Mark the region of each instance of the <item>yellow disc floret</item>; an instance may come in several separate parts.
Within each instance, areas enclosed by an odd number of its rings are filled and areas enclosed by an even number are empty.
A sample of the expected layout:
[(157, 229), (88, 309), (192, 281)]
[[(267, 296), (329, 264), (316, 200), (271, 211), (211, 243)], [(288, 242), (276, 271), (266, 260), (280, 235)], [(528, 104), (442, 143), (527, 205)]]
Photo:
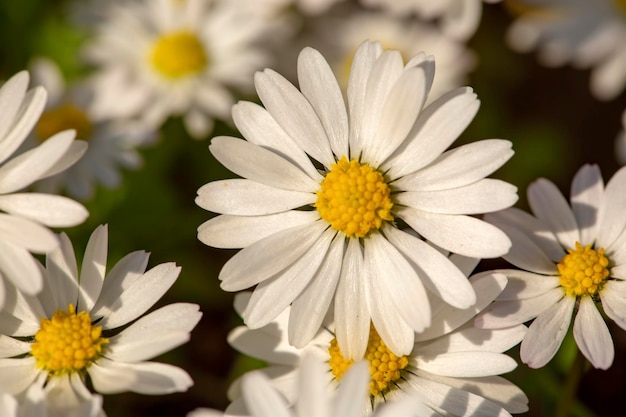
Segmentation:
[(196, 35), (190, 32), (184, 31), (167, 34), (158, 39), (151, 52), (150, 59), (154, 67), (159, 73), (167, 78), (176, 79), (197, 73), (203, 70), (208, 65), (208, 59), (204, 47)]
[(559, 282), (568, 296), (583, 296), (588, 295), (593, 296), (601, 289), (609, 274), (609, 259), (604, 255), (605, 249), (601, 248), (596, 251), (589, 245), (582, 246), (579, 242), (576, 242), (576, 249), (568, 249), (568, 252), (557, 266), (560, 275)]
[[(371, 376), (371, 380), (369, 385), (370, 395), (375, 396), (383, 394), (391, 389), (393, 383), (401, 377), (401, 371), (408, 366), (408, 359), (405, 355), (399, 357), (389, 350), (372, 325), (370, 331), (367, 349), (365, 356), (369, 364), (369, 371)], [(350, 367), (353, 363), (353, 360), (346, 360), (342, 355), (336, 339), (333, 339), (330, 344), (329, 349), (330, 358), (329, 363), (332, 373), (338, 381)]]
[(31, 352), (37, 361), (37, 367), (45, 370), (54, 375), (76, 372), (88, 367), (101, 353), (103, 346), (108, 343), (108, 339), (101, 336), (102, 330), (101, 326), (93, 326), (89, 314), (83, 310), (77, 314), (74, 305), (70, 304), (66, 312), (62, 310), (56, 311), (51, 319), (41, 318), (39, 331), (35, 334), (35, 341), (31, 345)]
[(91, 121), (84, 111), (72, 104), (67, 103), (46, 111), (42, 114), (35, 128), (37, 135), (41, 140), (45, 140), (55, 134), (65, 130), (72, 129), (76, 130), (76, 138), (85, 140), (90, 138), (93, 126)]
[(389, 221), (393, 220), (391, 213), (393, 205), (390, 198), (390, 190), (381, 173), (366, 164), (361, 164), (355, 159), (348, 161), (344, 155), (337, 163), (333, 165), (323, 181), (317, 195), (315, 206), (323, 219), (327, 221), (334, 229), (344, 232), (347, 237), (355, 236), (360, 238), (366, 236), (369, 232), (380, 228), (383, 221)]

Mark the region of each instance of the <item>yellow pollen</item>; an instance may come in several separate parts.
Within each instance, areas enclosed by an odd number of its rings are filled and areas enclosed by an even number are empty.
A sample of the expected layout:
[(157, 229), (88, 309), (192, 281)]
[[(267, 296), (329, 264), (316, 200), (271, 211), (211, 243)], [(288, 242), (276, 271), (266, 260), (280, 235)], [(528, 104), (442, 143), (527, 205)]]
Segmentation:
[[(373, 326), (371, 326), (365, 359), (369, 362), (369, 371), (371, 376), (371, 380), (369, 385), (370, 395), (373, 396), (388, 392), (393, 386), (394, 381), (400, 379), (402, 370), (408, 366), (408, 358), (404, 356), (399, 357), (389, 350), (376, 331)], [(342, 355), (339, 347), (335, 338), (330, 342), (329, 351), (330, 356), (329, 363), (333, 376), (339, 381), (347, 370), (352, 366), (354, 360), (346, 360)]]
[(355, 159), (348, 161), (344, 155), (337, 163), (333, 165), (323, 181), (317, 195), (315, 206), (323, 219), (327, 221), (334, 229), (343, 232), (349, 237), (355, 236), (360, 238), (366, 236), (370, 231), (381, 228), (383, 220), (389, 221), (393, 220), (391, 213), (393, 205), (390, 198), (390, 190), (381, 173), (366, 164), (361, 164)]
[(77, 314), (74, 305), (70, 304), (66, 312), (62, 310), (56, 311), (51, 319), (41, 318), (39, 331), (35, 335), (35, 341), (31, 345), (31, 352), (37, 361), (37, 367), (45, 370), (54, 375), (77, 372), (89, 366), (101, 354), (103, 346), (108, 343), (108, 339), (101, 336), (102, 326), (92, 326), (90, 315), (83, 310)]
[(84, 111), (72, 104), (66, 103), (52, 109), (45, 111), (41, 116), (35, 128), (38, 137), (42, 140), (47, 139), (55, 134), (68, 129), (72, 129), (76, 130), (76, 138), (86, 140), (90, 138), (93, 126), (90, 120)]
[(195, 34), (184, 31), (167, 34), (158, 39), (151, 52), (150, 59), (155, 69), (162, 75), (168, 78), (176, 79), (197, 73), (203, 70), (208, 65), (208, 58), (202, 44)]
[(609, 274), (609, 260), (604, 254), (604, 247), (597, 250), (591, 249), (591, 245), (582, 246), (579, 242), (576, 242), (576, 249), (568, 249), (568, 252), (557, 266), (560, 274), (559, 282), (568, 296), (580, 297), (588, 295), (593, 296), (601, 289)]

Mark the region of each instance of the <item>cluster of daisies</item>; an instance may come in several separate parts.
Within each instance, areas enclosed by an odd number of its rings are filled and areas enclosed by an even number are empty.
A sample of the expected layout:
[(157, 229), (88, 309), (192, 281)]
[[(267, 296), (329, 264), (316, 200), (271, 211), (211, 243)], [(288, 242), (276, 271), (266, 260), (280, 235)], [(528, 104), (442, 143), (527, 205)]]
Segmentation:
[[(475, 33), (481, 18), (483, 0), (112, 0), (105, 5), (86, 1), (74, 15), (93, 31), (81, 55), (92, 70), (86, 78), (69, 84), (53, 61), (40, 57), (0, 86), (0, 416), (104, 417), (103, 395), (131, 391), (152, 395), (185, 391), (194, 383), (185, 369), (150, 360), (187, 342), (201, 317), (199, 305), (181, 302), (153, 308), (176, 281), (182, 269), (171, 261), (148, 268), (149, 253), (136, 250), (108, 267), (108, 225), (95, 228), (79, 261), (68, 235), (50, 230), (83, 224), (89, 213), (79, 201), (90, 198), (101, 184), (112, 188), (122, 181), (119, 169), (140, 167), (139, 147), (153, 142), (169, 117), (180, 117), (190, 137), (209, 138), (217, 121), (233, 124), (242, 137), (213, 136), (208, 150), (235, 178), (213, 181), (199, 188), (195, 204), (216, 215), (198, 227), (198, 240), (214, 248), (241, 249), (224, 264), (219, 274), (222, 290), (236, 292), (234, 308), (244, 321), (227, 336), (232, 348), (268, 364), (233, 381), (227, 410), (196, 409), (187, 416), (315, 417), (507, 416), (528, 411), (528, 399), (522, 390), (502, 376), (518, 366), (506, 352), (519, 344), (521, 361), (535, 369), (550, 363), (571, 327), (579, 351), (595, 368), (608, 369), (614, 361), (614, 346), (604, 316), (626, 330), (626, 167), (605, 183), (597, 165), (583, 165), (574, 177), (568, 201), (553, 182), (539, 178), (527, 190), (531, 214), (513, 207), (518, 199), (516, 186), (490, 176), (514, 155), (511, 142), (496, 138), (451, 147), (478, 113), (479, 101), (471, 88), (461, 86), (477, 59), (464, 43)], [(592, 68), (591, 90), (599, 99), (612, 100), (626, 88), (626, 3), (622, 0), (518, 0), (506, 3), (518, 17), (508, 34), (511, 45), (520, 50), (539, 49), (540, 60), (550, 65), (569, 63)], [(481, 259), (502, 257), (512, 268), (473, 273)], [(617, 141), (618, 157), (626, 158), (626, 132)], [(298, 45), (296, 56), (285, 46)]]

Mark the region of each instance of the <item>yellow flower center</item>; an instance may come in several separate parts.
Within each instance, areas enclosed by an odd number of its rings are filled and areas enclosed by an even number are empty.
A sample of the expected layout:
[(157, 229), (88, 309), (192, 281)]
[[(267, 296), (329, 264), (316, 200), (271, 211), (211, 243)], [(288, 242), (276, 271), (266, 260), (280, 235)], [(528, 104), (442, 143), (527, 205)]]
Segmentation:
[(582, 246), (579, 242), (576, 242), (576, 249), (568, 249), (568, 252), (557, 266), (560, 274), (559, 282), (568, 296), (573, 296), (578, 297), (588, 295), (593, 296), (601, 289), (609, 274), (608, 266), (609, 262), (608, 258), (604, 255), (605, 249), (601, 248), (597, 251), (591, 248), (591, 245)]
[[(372, 325), (370, 331), (367, 349), (365, 356), (369, 364), (369, 371), (371, 376), (371, 380), (369, 384), (370, 395), (375, 396), (388, 391), (393, 387), (393, 382), (401, 378), (401, 371), (408, 366), (408, 358), (404, 356), (399, 357), (389, 350)], [(354, 360), (346, 360), (342, 355), (339, 347), (335, 338), (330, 342), (329, 351), (330, 356), (329, 363), (333, 376), (339, 381), (347, 370), (352, 366)]]
[(93, 127), (91, 122), (86, 113), (71, 103), (66, 103), (44, 112), (41, 116), (35, 128), (36, 134), (42, 141), (60, 132), (68, 129), (72, 129), (76, 130), (76, 138), (85, 140), (90, 138)]
[(150, 59), (155, 69), (162, 75), (168, 78), (176, 79), (197, 73), (203, 70), (208, 65), (208, 58), (202, 44), (195, 34), (184, 31), (167, 34), (159, 38), (152, 49)]
[(317, 195), (315, 206), (323, 219), (327, 221), (335, 230), (342, 231), (349, 237), (355, 236), (360, 238), (366, 236), (372, 229), (379, 229), (382, 225), (383, 220), (389, 221), (393, 220), (391, 213), (393, 205), (390, 198), (390, 190), (381, 173), (366, 164), (361, 164), (355, 159), (348, 161), (344, 155), (337, 163), (333, 165), (323, 181)]
[(91, 319), (87, 312), (82, 311), (77, 314), (74, 305), (70, 304), (66, 312), (62, 310), (56, 311), (51, 319), (42, 318), (39, 331), (35, 334), (35, 341), (31, 345), (31, 352), (37, 361), (37, 367), (45, 370), (54, 375), (77, 372), (89, 366), (101, 354), (103, 346), (108, 343), (108, 339), (101, 337), (102, 330), (101, 326), (92, 326)]

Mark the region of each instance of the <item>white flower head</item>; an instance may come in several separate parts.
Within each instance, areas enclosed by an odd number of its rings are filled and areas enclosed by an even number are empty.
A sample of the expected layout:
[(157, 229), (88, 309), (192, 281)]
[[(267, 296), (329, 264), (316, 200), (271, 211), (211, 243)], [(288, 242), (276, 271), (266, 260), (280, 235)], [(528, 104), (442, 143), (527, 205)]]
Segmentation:
[(100, 183), (109, 188), (118, 187), (122, 179), (118, 168), (138, 168), (142, 161), (136, 148), (154, 140), (156, 133), (142, 127), (108, 119), (98, 119), (90, 107), (93, 100), (93, 84), (86, 80), (67, 86), (59, 69), (53, 61), (43, 58), (38, 58), (32, 63), (33, 82), (37, 85), (42, 85), (48, 92), (47, 106), (33, 132), (29, 147), (42, 142), (54, 134), (67, 129), (75, 129), (79, 139), (87, 141), (89, 146), (86, 152), (77, 163), (63, 172), (39, 182), (36, 189), (50, 193), (57, 193), (65, 188), (72, 197), (84, 200), (93, 196), (95, 184)]
[[(522, 325), (500, 330), (485, 330), (472, 327), (470, 320), (494, 299), (506, 285), (506, 276), (496, 273), (484, 273), (473, 276), (470, 281), (478, 296), (477, 304), (467, 309), (460, 310), (441, 303), (433, 317), (433, 324), (428, 330), (418, 335), (410, 353), (399, 356), (392, 353), (374, 330), (370, 334), (367, 350), (363, 357), (369, 364), (368, 398), (362, 398), (362, 415), (366, 415), (386, 402), (393, 403), (404, 398), (417, 395), (428, 412), (419, 415), (440, 416), (502, 416), (527, 411), (527, 398), (520, 389), (498, 375), (514, 370), (516, 365), (513, 359), (502, 353), (519, 343), (527, 329)], [(303, 372), (298, 360), (304, 355), (314, 355), (326, 364), (324, 383), (332, 388), (343, 385), (346, 371), (351, 369), (357, 360), (348, 360), (342, 354), (332, 330), (333, 324), (330, 318), (309, 344), (300, 349), (289, 345), (287, 338), (289, 315), (294, 310), (288, 310), (266, 326), (255, 330), (242, 326), (235, 328), (228, 337), (229, 343), (239, 351), (268, 363), (268, 367), (259, 370), (272, 379), (272, 385), (283, 394), (289, 404), (297, 403), (300, 399), (296, 382)], [(241, 394), (241, 378), (229, 389), (229, 396), (233, 402), (227, 410), (226, 415), (245, 414)], [(241, 293), (235, 297), (235, 307), (241, 314), (249, 300), (249, 293)]]
[(511, 250), (504, 258), (522, 270), (502, 270), (509, 280), (506, 288), (494, 303), (476, 321), (476, 325), (486, 328), (501, 328), (534, 320), (521, 344), (521, 359), (531, 367), (538, 368), (549, 362), (558, 350), (574, 316), (573, 335), (580, 350), (595, 368), (607, 369), (613, 363), (614, 349), (611, 336), (597, 305), (601, 304), (603, 311), (621, 327), (626, 329), (626, 224), (625, 209), (626, 167), (617, 172), (605, 187), (598, 166), (585, 164), (578, 172), (572, 182), (569, 204), (554, 184), (546, 179), (539, 179), (528, 188), (528, 199), (533, 215), (514, 208), (491, 214), (486, 218), (508, 233), (513, 243)]
[(415, 13), (421, 18), (427, 20), (439, 19), (441, 28), (444, 34), (458, 40), (464, 41), (473, 36), (479, 25), (482, 13), (482, 2), (495, 3), (501, 0), (439, 0), (435, 1), (429, 0), (360, 0), (363, 5), (381, 7), (385, 10), (399, 16), (406, 16)]
[[(7, 303), (7, 312), (0, 316), (0, 372), (4, 376), (0, 380), (0, 392), (20, 396), (33, 386), (42, 387), (45, 395), (45, 404), (49, 412), (61, 410), (75, 410), (94, 400), (86, 385), (87, 377), (97, 393), (108, 394), (130, 391), (153, 395), (184, 391), (193, 384), (189, 375), (177, 366), (147, 361), (184, 343), (189, 339), (189, 334), (201, 317), (197, 305), (181, 303), (167, 305), (141, 317), (170, 287), (177, 278), (181, 268), (172, 263), (160, 264), (145, 272), (149, 255), (142, 251), (133, 252), (122, 259), (106, 274), (107, 242), (107, 226), (100, 226), (93, 233), (87, 245), (79, 275), (72, 245), (66, 235), (62, 234), (60, 247), (47, 255), (45, 270), (45, 288), (37, 297), (15, 292)], [(121, 332), (114, 330), (127, 325)]]
[(510, 29), (507, 37), (512, 48), (522, 52), (537, 49), (540, 62), (547, 66), (558, 66), (570, 63), (579, 68), (592, 68), (591, 79), (591, 91), (598, 99), (605, 100), (612, 99), (621, 93), (626, 85), (626, 3), (622, 0), (518, 0), (510, 3), (519, 16)]
[(84, 153), (87, 147), (85, 142), (74, 140), (75, 132), (70, 130), (57, 133), (38, 146), (23, 153), (17, 152), (37, 122), (45, 106), (47, 93), (41, 86), (28, 90), (29, 74), (24, 71), (17, 74), (3, 84), (0, 90), (0, 209), (0, 283), (0, 308), (4, 304), (6, 288), (6, 281), (28, 294), (37, 294), (43, 288), (43, 278), (37, 262), (30, 253), (44, 254), (52, 250), (58, 245), (58, 239), (48, 227), (69, 227), (82, 223), (89, 214), (81, 204), (62, 196), (30, 192), (19, 192), (37, 181), (62, 172), (77, 161)]
[(350, 9), (344, 14), (321, 17), (316, 22), (314, 37), (310, 40), (326, 58), (337, 76), (343, 91), (347, 88), (351, 63), (355, 52), (364, 39), (376, 40), (386, 49), (397, 49), (406, 60), (424, 51), (436, 57), (437, 69), (429, 95), (430, 101), (453, 89), (465, 85), (467, 74), (475, 66), (475, 56), (463, 43), (445, 36), (432, 25), (415, 19), (408, 20), (379, 11), (361, 11)]
[[(221, 214), (198, 227), (198, 238), (207, 245), (223, 248), (245, 248), (227, 262), (219, 274), (223, 290), (238, 291), (258, 284), (243, 318), (251, 328), (264, 326), (292, 304), (289, 332), (290, 342), (301, 347), (314, 336), (333, 300), (339, 346), (350, 357), (362, 357), (366, 347), (371, 322), (387, 345), (397, 354), (407, 354), (413, 346), (415, 331), (421, 332), (430, 325), (431, 313), (426, 290), (459, 309), (473, 305), (477, 298), (465, 275), (443, 255), (420, 238), (425, 238), (445, 250), (476, 258), (500, 256), (508, 251), (510, 241), (501, 230), (471, 215), (507, 208), (517, 200), (516, 187), (502, 181), (485, 178), (508, 160), (513, 153), (510, 142), (496, 139), (481, 141), (446, 151), (474, 117), (480, 103), (470, 88), (461, 88), (444, 95), (423, 109), (434, 75), (434, 58), (419, 54), (405, 65), (399, 51), (383, 51), (379, 43), (364, 42), (355, 54), (347, 94), (347, 108), (338, 84), (327, 62), (318, 51), (305, 47), (298, 59), (299, 90), (272, 69), (255, 74), (256, 89), (265, 107), (243, 101), (233, 107), (234, 122), (247, 140), (230, 137), (215, 137), (209, 148), (218, 161), (243, 178), (216, 181), (199, 188), (196, 203), (204, 209)], [(406, 222), (420, 237), (400, 230), (398, 222)]]
[[(157, 128), (171, 115), (181, 116), (189, 133), (196, 138), (202, 138), (211, 131), (215, 118), (227, 120), (234, 100), (230, 88), (249, 89), (252, 72), (265, 66), (270, 55), (260, 47), (264, 37), (272, 32), (273, 26), (269, 20), (247, 7), (239, 7), (239, 2), (226, 0), (143, 0), (130, 2), (115, 2), (111, 4), (107, 18), (101, 21), (96, 39), (86, 47), (86, 57), (99, 68), (96, 101), (93, 106), (95, 113), (112, 117), (136, 117), (151, 128)], [(102, 7), (101, 3), (96, 3), (96, 7)]]

